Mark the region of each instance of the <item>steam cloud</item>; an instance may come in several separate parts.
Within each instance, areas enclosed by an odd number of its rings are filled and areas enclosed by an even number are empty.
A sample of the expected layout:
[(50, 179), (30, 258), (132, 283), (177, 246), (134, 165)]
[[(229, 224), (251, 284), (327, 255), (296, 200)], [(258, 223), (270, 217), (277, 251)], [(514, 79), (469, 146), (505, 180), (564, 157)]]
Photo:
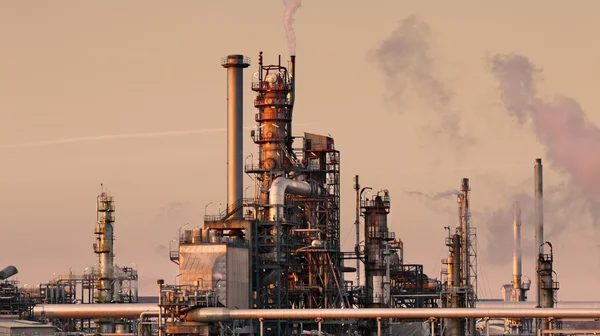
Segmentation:
[(597, 173), (600, 169), (600, 129), (586, 120), (585, 114), (580, 105), (572, 98), (557, 95), (549, 101), (539, 98), (536, 89), (536, 76), (540, 74), (541, 70), (537, 68), (524, 56), (498, 54), (491, 59), (491, 69), (500, 84), (501, 98), (507, 110), (522, 124), (530, 120), (537, 138), (546, 148), (548, 160), (554, 167), (567, 174), (573, 183), (581, 190), (582, 194), (589, 203), (589, 210), (596, 228), (600, 223), (600, 177)]
[(404, 95), (408, 87), (414, 88), (433, 109), (441, 120), (437, 133), (445, 132), (455, 140), (460, 139), (460, 117), (449, 108), (453, 94), (435, 75), (434, 63), (429, 54), (430, 47), (429, 42), (430, 29), (428, 25), (412, 14), (400, 22), (399, 26), (385, 39), (377, 49), (370, 54), (370, 58), (374, 59), (386, 79), (388, 92), (384, 96), (386, 101), (394, 103), (400, 107), (403, 101)]
[[(513, 245), (513, 207), (514, 201), (519, 201), (522, 211), (521, 215), (522, 223), (521, 241), (524, 258), (533, 258), (535, 253), (534, 236), (534, 197), (529, 193), (518, 193), (509, 199), (501, 209), (474, 213), (474, 226), (485, 228), (487, 237), (483, 255), (487, 262), (494, 265), (503, 265), (511, 262)], [(587, 202), (581, 200), (579, 192), (565, 184), (546, 188), (544, 192), (544, 240), (551, 240), (560, 235), (570, 227), (566, 223), (573, 225), (573, 214), (585, 212), (588, 207)]]
[(459, 195), (461, 192), (455, 189), (451, 189), (443, 192), (439, 192), (433, 195), (426, 194), (422, 192), (414, 191), (408, 191), (406, 192), (408, 195), (419, 196), (427, 198), (431, 200), (438, 200), (443, 198), (447, 198), (455, 195)]
[(287, 38), (288, 42), (289, 50), (290, 55), (296, 55), (296, 38), (293, 26), (294, 20), (294, 15), (297, 10), (301, 7), (301, 0), (282, 0), (285, 8), (284, 13), (284, 24)]

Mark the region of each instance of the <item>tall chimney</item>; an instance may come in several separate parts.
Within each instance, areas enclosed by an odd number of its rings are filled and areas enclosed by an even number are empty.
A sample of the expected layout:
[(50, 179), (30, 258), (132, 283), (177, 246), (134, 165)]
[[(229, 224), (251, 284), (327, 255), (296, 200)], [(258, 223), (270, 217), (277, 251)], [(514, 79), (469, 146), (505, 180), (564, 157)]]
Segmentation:
[[(249, 58), (242, 55), (233, 54), (222, 59), (221, 65), (227, 69), (227, 118), (228, 122), (227, 135), (227, 214), (231, 211), (235, 203), (242, 198), (243, 194), (243, 69), (248, 67), (250, 62)], [(235, 218), (241, 218), (242, 215), (241, 208), (230, 217)]]
[(536, 282), (537, 286), (536, 290), (537, 306), (541, 308), (541, 295), (540, 291), (541, 287), (541, 279), (539, 273), (539, 262), (537, 262), (539, 254), (543, 253), (543, 242), (544, 244), (543, 232), (543, 170), (541, 158), (537, 158), (534, 168), (534, 175), (535, 177), (534, 181), (535, 203), (535, 223), (536, 227), (535, 232), (535, 240), (536, 248), (535, 246), (536, 274)]
[(513, 288), (519, 292), (518, 301), (521, 301), (522, 299), (520, 292), (522, 280), (522, 263), (521, 240), (521, 210), (519, 202), (514, 202), (514, 220), (513, 224), (514, 236), (513, 264)]

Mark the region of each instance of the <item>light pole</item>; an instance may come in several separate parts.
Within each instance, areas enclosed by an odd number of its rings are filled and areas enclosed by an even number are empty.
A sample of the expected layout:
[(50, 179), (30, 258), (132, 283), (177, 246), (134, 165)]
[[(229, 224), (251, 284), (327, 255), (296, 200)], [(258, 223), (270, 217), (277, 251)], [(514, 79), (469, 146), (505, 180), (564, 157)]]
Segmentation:
[(188, 223), (187, 223), (183, 225), (179, 228), (178, 232), (179, 236), (179, 240), (181, 241), (182, 239), (181, 230), (190, 224)]
[(171, 257), (171, 253), (172, 249), (171, 244), (176, 241), (177, 241), (177, 238), (173, 239), (169, 242), (169, 257)]
[(210, 202), (206, 205), (205, 206), (205, 212), (204, 213), (206, 217), (206, 214), (208, 206), (209, 206), (214, 202)]
[(180, 273), (176, 276), (175, 277), (175, 285), (177, 285), (177, 281), (179, 277), (180, 276), (184, 273)]
[(252, 186), (247, 186), (245, 189), (244, 194), (244, 198), (247, 199), (247, 190)]

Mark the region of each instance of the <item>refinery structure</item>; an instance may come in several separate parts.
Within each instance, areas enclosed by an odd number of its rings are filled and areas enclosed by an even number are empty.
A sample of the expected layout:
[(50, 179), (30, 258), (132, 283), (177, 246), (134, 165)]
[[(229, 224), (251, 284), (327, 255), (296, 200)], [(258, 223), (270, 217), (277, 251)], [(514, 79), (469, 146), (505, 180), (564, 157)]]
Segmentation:
[[(98, 255), (98, 263), (79, 274), (58, 275), (38, 288), (23, 288), (7, 279), (18, 271), (12, 266), (0, 272), (1, 312), (16, 319), (36, 320), (54, 325), (59, 332), (87, 334), (188, 335), (431, 335), (470, 336), (495, 334), (538, 335), (558, 332), (570, 319), (600, 318), (600, 309), (593, 303), (557, 303), (556, 295), (559, 288), (553, 268), (553, 246), (543, 236), (543, 180), (541, 159), (535, 160), (535, 181), (536, 267), (534, 277), (535, 302), (526, 302), (532, 281), (522, 274), (521, 211), (519, 203), (514, 204), (513, 282), (502, 287), (502, 300), (479, 300), (478, 295), (477, 230), (471, 221), (469, 178), (460, 179), (460, 190), (456, 192), (458, 215), (454, 224), (445, 227), (447, 256), (441, 260), (441, 274), (425, 274), (423, 265), (405, 263), (405, 245), (388, 226), (388, 214), (393, 210), (391, 195), (384, 185), (374, 189), (361, 185), (358, 174), (354, 179), (356, 217), (353, 230), (356, 236), (354, 251), (343, 251), (341, 247), (340, 189), (348, 183), (340, 180), (341, 157), (332, 137), (312, 133), (294, 134), (293, 129), (296, 75), (296, 56), (267, 64), (261, 51), (257, 59), (258, 71), (252, 82), (256, 127), (249, 133), (257, 149), (245, 158), (243, 146), (244, 92), (243, 71), (252, 64), (248, 57), (235, 54), (223, 58), (221, 64), (226, 69), (228, 86), (227, 109), (227, 208), (216, 215), (204, 215), (204, 226), (180, 231), (168, 257), (178, 266), (177, 283), (157, 282), (157, 298), (139, 298), (137, 291), (137, 266), (116, 266), (114, 255), (115, 202), (104, 188), (97, 197), (97, 220), (94, 231), (97, 238), (92, 250)], [(255, 182), (253, 194), (248, 198), (243, 185), (244, 173)], [(564, 334), (577, 334), (583, 331), (563, 330)]]

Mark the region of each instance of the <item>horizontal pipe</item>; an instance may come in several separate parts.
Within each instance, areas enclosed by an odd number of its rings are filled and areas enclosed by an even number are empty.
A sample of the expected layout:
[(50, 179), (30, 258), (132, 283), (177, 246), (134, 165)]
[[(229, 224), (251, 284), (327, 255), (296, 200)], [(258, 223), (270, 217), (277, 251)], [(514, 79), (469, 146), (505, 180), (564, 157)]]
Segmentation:
[(230, 310), (226, 308), (199, 308), (189, 312), (186, 317), (186, 321), (201, 322), (220, 322), (241, 319), (309, 319), (321, 318), (326, 319), (336, 319), (340, 318), (351, 319), (358, 318), (365, 319), (388, 318), (404, 318), (408, 319), (429, 318), (531, 318), (600, 318), (600, 309), (565, 309), (553, 308), (495, 309), (469, 308), (425, 308), (403, 309), (375, 308), (349, 309), (240, 309)]
[(48, 318), (129, 318), (138, 318), (143, 312), (158, 312), (158, 304), (134, 304), (54, 304), (38, 305), (34, 307), (33, 311), (34, 317), (39, 317), (44, 316)]
[[(231, 311), (225, 308), (204, 308), (191, 311), (187, 316), (192, 320), (210, 318), (211, 316), (220, 320), (230, 318), (235, 319), (262, 318), (311, 318), (315, 317), (328, 318), (343, 318), (348, 315), (352, 318), (360, 317), (364, 318), (389, 317), (399, 318), (460, 317), (454, 314), (462, 314), (466, 317), (487, 317), (491, 318), (518, 317), (593, 318), (600, 318), (600, 302), (568, 301), (556, 303), (559, 308), (535, 309), (535, 302), (516, 302), (490, 301), (477, 303), (477, 308), (446, 308), (384, 309), (330, 309), (326, 310), (314, 309), (253, 310), (249, 309)], [(38, 305), (34, 307), (33, 312), (35, 317), (45, 316), (49, 318), (136, 318), (145, 312), (149, 313), (158, 313), (158, 306), (154, 304), (135, 304), (54, 304)], [(296, 313), (303, 316), (295, 317)], [(294, 317), (287, 317), (292, 313)], [(535, 316), (526, 314), (536, 314)]]
[(552, 330), (543, 330), (542, 333), (545, 334), (567, 334), (571, 335), (576, 334), (595, 334), (600, 333), (600, 329), (564, 329), (560, 330), (554, 329), (550, 329)]
[[(505, 309), (515, 309), (534, 308), (536, 307), (536, 303), (532, 301), (524, 302), (517, 302), (495, 301), (479, 301), (475, 304), (477, 308), (492, 309), (496, 309), (500, 308)], [(560, 301), (556, 303), (555, 308), (566, 309), (600, 309), (600, 301)]]

